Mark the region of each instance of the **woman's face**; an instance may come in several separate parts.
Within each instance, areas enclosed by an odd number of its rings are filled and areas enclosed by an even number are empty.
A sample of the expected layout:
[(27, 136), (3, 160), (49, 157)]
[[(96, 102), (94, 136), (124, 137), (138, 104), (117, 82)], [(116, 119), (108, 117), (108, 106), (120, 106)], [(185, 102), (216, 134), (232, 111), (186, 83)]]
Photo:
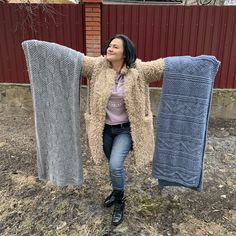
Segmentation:
[(116, 62), (121, 62), (123, 65), (124, 59), (124, 50), (123, 43), (122, 39), (116, 38), (110, 42), (110, 43), (107, 49), (107, 53), (106, 56), (107, 58), (111, 63)]

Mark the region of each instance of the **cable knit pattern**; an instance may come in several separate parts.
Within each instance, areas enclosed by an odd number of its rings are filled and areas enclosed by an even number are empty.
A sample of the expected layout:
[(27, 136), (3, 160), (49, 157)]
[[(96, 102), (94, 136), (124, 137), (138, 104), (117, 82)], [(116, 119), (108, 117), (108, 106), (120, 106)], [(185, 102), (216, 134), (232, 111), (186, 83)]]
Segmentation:
[(171, 185), (188, 187), (198, 191), (202, 191), (203, 165), (204, 152), (206, 141), (208, 120), (214, 79), (220, 63), (215, 57), (202, 55), (197, 57), (184, 56), (176, 57), (168, 57), (164, 59), (165, 66), (162, 91), (159, 111), (157, 121), (157, 134), (154, 158), (153, 159), (153, 175), (158, 179), (161, 186), (171, 186)]
[(37, 151), (37, 160), (39, 176), (40, 180), (49, 180), (60, 186), (64, 186), (70, 184), (81, 185), (83, 180), (82, 165), (80, 154), (80, 139), (79, 94), (80, 74), (83, 54), (69, 48), (53, 43), (34, 40), (30, 40), (22, 43), (27, 63), (32, 92), (34, 109), (36, 131)]

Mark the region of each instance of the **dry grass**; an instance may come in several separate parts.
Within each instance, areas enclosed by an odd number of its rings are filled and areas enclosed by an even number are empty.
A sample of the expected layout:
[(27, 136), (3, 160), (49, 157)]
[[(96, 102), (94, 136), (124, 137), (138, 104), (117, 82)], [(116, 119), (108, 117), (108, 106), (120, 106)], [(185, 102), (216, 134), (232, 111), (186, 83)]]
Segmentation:
[[(135, 165), (132, 156), (128, 157), (126, 164), (126, 205), (124, 222), (118, 227), (111, 226), (111, 219), (112, 209), (105, 209), (102, 204), (105, 197), (110, 193), (111, 187), (109, 181), (106, 161), (100, 166), (96, 166), (87, 156), (87, 148), (84, 143), (82, 155), (84, 159), (84, 182), (82, 186), (78, 187), (69, 186), (64, 188), (57, 187), (48, 182), (42, 182), (37, 179), (35, 144), (33, 121), (32, 116), (16, 117), (8, 115), (6, 119), (0, 116), (0, 158), (0, 235), (7, 236), (19, 235), (24, 236), (37, 236), (44, 235), (53, 236), (57, 235), (64, 236), (97, 236), (101, 235), (132, 236), (176, 236), (195, 235), (204, 236), (208, 235), (225, 236), (236, 235), (235, 217), (236, 213), (235, 202), (236, 197), (235, 178), (230, 171), (236, 163), (236, 152), (232, 145), (234, 137), (224, 137), (216, 149), (210, 149), (206, 157), (204, 187), (204, 192), (199, 193), (183, 188), (166, 188), (160, 192), (156, 181), (151, 175), (151, 164), (141, 167)], [(216, 130), (220, 135), (221, 130)]]

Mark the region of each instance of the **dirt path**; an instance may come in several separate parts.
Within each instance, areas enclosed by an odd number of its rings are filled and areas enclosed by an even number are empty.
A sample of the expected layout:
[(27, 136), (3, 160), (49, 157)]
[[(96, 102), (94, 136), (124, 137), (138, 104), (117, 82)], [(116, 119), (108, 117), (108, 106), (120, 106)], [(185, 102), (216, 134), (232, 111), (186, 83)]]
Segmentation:
[[(127, 182), (127, 204), (124, 223), (116, 228), (110, 226), (112, 209), (103, 209), (102, 204), (103, 199), (110, 191), (106, 165), (100, 166), (94, 166), (92, 162), (87, 156), (87, 147), (83, 144), (84, 172), (84, 184), (80, 187), (58, 188), (46, 182), (41, 182), (37, 178), (34, 123), (32, 114), (19, 113), (9, 113), (1, 114), (0, 122), (0, 235), (54, 235), (138, 235), (142, 236), (149, 235), (209, 236), (227, 236), (236, 235), (236, 121), (215, 120), (210, 122), (208, 141), (205, 159), (204, 184), (204, 191), (200, 193), (183, 188), (166, 188), (160, 192), (155, 181), (151, 176), (151, 165), (144, 168), (135, 167), (131, 159), (126, 162)], [(84, 144), (84, 136), (81, 140)]]

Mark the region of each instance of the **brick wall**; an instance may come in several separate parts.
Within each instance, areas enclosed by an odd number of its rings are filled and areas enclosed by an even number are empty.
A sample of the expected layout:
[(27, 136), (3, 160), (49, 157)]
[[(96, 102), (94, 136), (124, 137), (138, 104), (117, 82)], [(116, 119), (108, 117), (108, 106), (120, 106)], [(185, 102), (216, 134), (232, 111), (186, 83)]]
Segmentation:
[(97, 56), (101, 54), (101, 8), (102, 0), (83, 0), (84, 5), (85, 9), (85, 30), (86, 50), (86, 55), (91, 56)]

